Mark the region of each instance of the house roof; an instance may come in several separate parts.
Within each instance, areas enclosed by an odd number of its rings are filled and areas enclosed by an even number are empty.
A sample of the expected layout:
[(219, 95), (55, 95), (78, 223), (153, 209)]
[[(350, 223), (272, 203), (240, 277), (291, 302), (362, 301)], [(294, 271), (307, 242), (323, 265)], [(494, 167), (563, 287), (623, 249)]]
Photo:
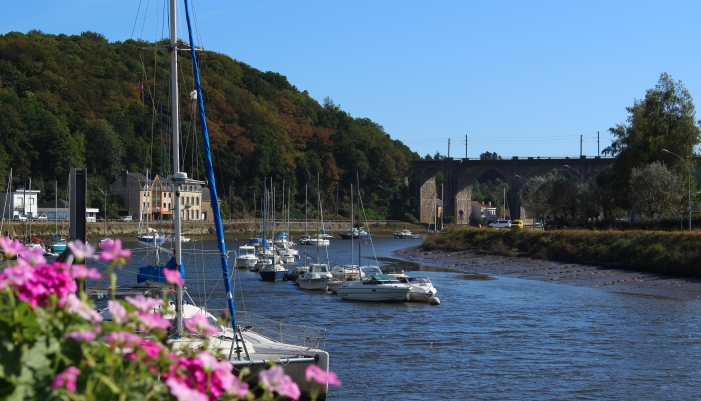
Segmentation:
[(486, 209), (496, 209), (496, 207), (494, 206), (490, 206), (486, 204), (481, 203), (476, 201), (472, 201), (472, 204), (483, 208)]
[(70, 207), (70, 203), (66, 200), (58, 199), (57, 202), (54, 200), (49, 201), (41, 203), (37, 205), (37, 208), (46, 209), (56, 208), (61, 209), (67, 209)]

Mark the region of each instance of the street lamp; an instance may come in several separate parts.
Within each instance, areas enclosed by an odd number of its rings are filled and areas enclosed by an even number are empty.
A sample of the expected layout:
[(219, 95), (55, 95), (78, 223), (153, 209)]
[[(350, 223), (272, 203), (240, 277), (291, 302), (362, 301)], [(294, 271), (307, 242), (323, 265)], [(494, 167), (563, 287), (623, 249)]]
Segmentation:
[(106, 192), (105, 192), (99, 188), (98, 189), (104, 196), (104, 220), (104, 233), (106, 236), (106, 226), (107, 219), (106, 200), (107, 196)]
[(583, 189), (582, 187), (583, 194), (582, 215), (582, 224), (586, 229), (586, 188), (584, 188), (585, 180), (583, 175), (576, 169), (568, 165), (564, 165), (564, 167), (566, 167), (578, 174), (582, 183)]
[[(689, 231), (693, 230), (692, 229), (692, 225), (691, 196), (691, 188), (690, 186), (691, 182), (691, 178), (689, 173), (688, 193), (688, 197), (689, 221)], [(662, 149), (662, 151), (672, 154), (679, 158), (684, 164), (685, 168), (688, 174), (690, 171), (688, 168), (686, 161), (682, 157), (675, 153), (666, 149)]]

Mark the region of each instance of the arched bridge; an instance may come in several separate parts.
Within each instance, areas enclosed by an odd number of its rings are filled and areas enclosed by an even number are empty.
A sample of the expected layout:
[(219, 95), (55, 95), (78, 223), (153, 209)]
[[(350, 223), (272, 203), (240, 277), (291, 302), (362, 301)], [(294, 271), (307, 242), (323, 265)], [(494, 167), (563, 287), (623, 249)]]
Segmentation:
[[(418, 192), (417, 197), (419, 204), (417, 208), (420, 214), (419, 221), (432, 224), (435, 214), (434, 199), (443, 198), (443, 208), (445, 215), (457, 216), (460, 209), (464, 211), (464, 220), (468, 221), (472, 210), (471, 197), (474, 184), (483, 173), (493, 169), (502, 175), (511, 189), (507, 202), (510, 207), (511, 218), (519, 218), (521, 214), (519, 191), (528, 179), (545, 174), (555, 168), (565, 170), (566, 174), (585, 181), (595, 177), (613, 164), (615, 158), (593, 157), (580, 156), (559, 158), (541, 157), (514, 158), (499, 160), (463, 159), (448, 158), (440, 160), (430, 160), (414, 161), (413, 166)], [(439, 171), (444, 175), (443, 195), (440, 188), (436, 188), (436, 177)]]

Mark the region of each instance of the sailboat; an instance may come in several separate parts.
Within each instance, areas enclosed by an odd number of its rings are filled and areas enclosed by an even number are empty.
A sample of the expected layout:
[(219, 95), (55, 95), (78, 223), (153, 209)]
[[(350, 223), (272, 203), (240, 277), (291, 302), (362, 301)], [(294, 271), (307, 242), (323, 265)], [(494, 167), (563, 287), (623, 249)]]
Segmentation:
[[(335, 289), (336, 294), (343, 300), (369, 301), (378, 302), (401, 302), (405, 300), (409, 294), (410, 290), (410, 286), (399, 281), (395, 276), (384, 274), (376, 266), (361, 266), (360, 245), (359, 240), (359, 253), (358, 257), (359, 275), (358, 279), (347, 280), (342, 282), (338, 287), (334, 286), (331, 291)], [(358, 191), (359, 204), (361, 204), (360, 197), (360, 191)]]
[[(183, 301), (184, 289), (182, 285), (176, 286), (174, 302), (167, 302), (161, 311), (165, 318), (174, 319), (172, 343), (175, 349), (186, 349), (205, 348), (226, 356), (237, 370), (248, 369), (253, 376), (272, 363), (282, 366), (285, 372), (299, 387), (303, 397), (310, 397), (313, 392), (319, 400), (327, 398), (328, 385), (311, 384), (306, 381), (305, 372), (310, 365), (314, 365), (325, 371), (329, 371), (329, 353), (320, 348), (325, 344), (325, 332), (305, 326), (297, 327), (299, 331), (298, 343), (282, 342), (290, 337), (288, 331), (294, 326), (273, 323), (269, 320), (261, 318), (248, 311), (235, 311), (226, 245), (211, 155), (197, 60), (190, 22), (188, 1), (185, 0), (185, 10), (188, 27), (190, 49), (197, 95), (196, 99), (202, 131), (206, 176), (212, 202), (213, 217), (221, 266), (228, 313), (231, 318), (231, 327), (222, 326), (215, 316), (201, 308)], [(178, 188), (185, 185), (204, 183), (188, 178), (187, 173), (180, 171), (179, 148), (179, 111), (177, 88), (178, 81), (177, 54), (181, 45), (176, 36), (176, 13), (175, 0), (170, 0), (170, 40), (172, 104), (172, 181), (175, 187), (173, 226), (175, 236), (172, 267), (180, 271), (184, 278), (184, 268), (182, 261), (181, 201)], [(191, 337), (184, 335), (183, 319), (192, 317), (198, 314), (204, 315), (218, 332), (207, 339), (197, 336)]]

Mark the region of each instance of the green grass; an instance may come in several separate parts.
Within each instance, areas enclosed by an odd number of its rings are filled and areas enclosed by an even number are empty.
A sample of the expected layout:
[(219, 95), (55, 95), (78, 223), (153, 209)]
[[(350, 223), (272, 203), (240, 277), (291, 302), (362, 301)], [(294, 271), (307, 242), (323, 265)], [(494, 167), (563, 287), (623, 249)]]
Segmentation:
[(552, 231), (514, 230), (501, 230), (457, 227), (426, 237), (423, 246), (425, 250), (474, 250), (479, 252), (499, 255), (528, 257), (574, 263), (581, 263), (615, 267), (683, 277), (701, 277), (701, 233), (648, 231), (597, 231), (575, 230)]

